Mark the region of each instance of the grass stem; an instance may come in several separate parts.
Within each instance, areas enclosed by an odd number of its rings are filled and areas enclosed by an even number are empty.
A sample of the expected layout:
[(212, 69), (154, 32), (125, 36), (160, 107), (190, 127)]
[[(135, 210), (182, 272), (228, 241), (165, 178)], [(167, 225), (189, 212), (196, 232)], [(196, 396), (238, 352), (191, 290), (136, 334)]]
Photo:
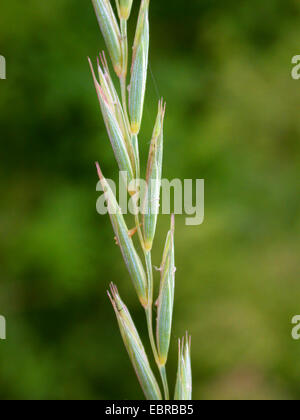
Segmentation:
[(160, 367), (160, 374), (162, 379), (164, 391), (165, 396), (165, 400), (169, 400), (169, 390), (167, 378), (165, 365), (161, 366)]
[(148, 286), (148, 308), (146, 309), (146, 313), (149, 337), (155, 361), (159, 370), (163, 385), (166, 400), (169, 400), (169, 391), (165, 365), (161, 365), (159, 358), (154, 336), (153, 331), (153, 309), (152, 311), (153, 303), (153, 273), (151, 257), (151, 251), (145, 253), (145, 257), (147, 270)]

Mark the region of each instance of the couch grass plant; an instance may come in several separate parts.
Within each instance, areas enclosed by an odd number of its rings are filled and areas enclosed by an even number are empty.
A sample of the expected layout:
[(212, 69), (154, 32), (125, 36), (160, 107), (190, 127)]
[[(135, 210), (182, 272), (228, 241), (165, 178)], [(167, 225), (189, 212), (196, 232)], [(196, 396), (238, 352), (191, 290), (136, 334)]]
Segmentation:
[[(160, 268), (160, 285), (158, 298), (154, 300), (154, 280), (151, 253), (153, 247), (159, 210), (164, 145), (163, 136), (166, 106), (163, 100), (159, 100), (158, 111), (150, 144), (149, 154), (145, 179), (147, 187), (141, 198), (143, 212), (136, 210), (134, 231), (129, 231), (116, 198), (101, 170), (99, 163), (96, 163), (97, 171), (104, 193), (117, 244), (121, 252), (139, 300), (146, 314), (147, 328), (153, 354), (161, 379), (163, 394), (151, 366), (138, 332), (131, 317), (128, 309), (122, 300), (115, 285), (111, 284), (108, 294), (114, 309), (124, 344), (146, 399), (155, 400), (170, 399), (170, 395), (166, 369), (170, 344), (174, 302), (175, 280), (175, 250), (174, 246), (175, 226), (175, 217), (171, 215), (171, 226), (167, 235)], [(149, 12), (150, 0), (141, 0), (139, 13), (133, 45), (130, 59), (127, 34), (127, 24), (132, 8), (138, 2), (131, 0), (115, 0), (115, 6), (108, 0), (92, 0), (99, 26), (110, 57), (112, 66), (119, 80), (120, 97), (115, 88), (104, 53), (101, 53), (96, 63), (97, 69), (96, 73), (90, 58), (89, 62), (105, 126), (120, 171), (126, 172), (129, 180), (136, 186), (127, 192), (131, 195), (139, 194), (139, 186), (137, 181), (140, 177), (139, 134), (142, 122), (147, 78), (149, 49)], [(178, 365), (176, 387), (172, 396), (177, 400), (188, 400), (192, 399), (191, 348), (191, 339), (187, 336), (179, 342)], [(144, 259), (143, 263), (131, 237), (133, 232), (137, 232), (141, 249)], [(156, 334), (154, 334), (153, 317), (154, 301), (157, 307)], [(128, 68), (131, 60), (130, 72)]]

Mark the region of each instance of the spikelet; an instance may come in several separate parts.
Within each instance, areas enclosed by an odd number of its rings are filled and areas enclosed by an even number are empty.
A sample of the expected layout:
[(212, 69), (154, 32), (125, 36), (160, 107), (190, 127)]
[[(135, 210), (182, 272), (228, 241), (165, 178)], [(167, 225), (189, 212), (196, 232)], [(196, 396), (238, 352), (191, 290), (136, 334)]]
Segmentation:
[(161, 274), (161, 278), (159, 296), (157, 302), (157, 347), (160, 365), (164, 366), (167, 360), (170, 342), (172, 323), (174, 300), (175, 276), (176, 267), (175, 269), (174, 234), (175, 224), (174, 219), (174, 215), (172, 215), (171, 222), (171, 227), (168, 233), (165, 245), (162, 262), (160, 270)]
[(117, 241), (120, 248), (126, 265), (129, 272), (141, 304), (146, 307), (148, 302), (147, 283), (146, 275), (143, 266), (134, 246), (120, 208), (112, 191), (108, 183), (102, 173), (99, 165), (97, 162), (96, 165), (99, 177), (107, 203), (110, 217)]
[(158, 113), (151, 141), (147, 167), (146, 180), (147, 188), (144, 199), (143, 208), (143, 225), (145, 249), (147, 252), (151, 250), (155, 234), (160, 203), (160, 194), (162, 170), (163, 146), (163, 126), (165, 111), (165, 106), (162, 99), (158, 107)]
[(119, 96), (116, 90), (110, 74), (104, 51), (100, 56), (102, 67), (101, 66), (99, 60), (97, 61), (98, 65), (98, 72), (99, 76), (100, 84), (105, 94), (110, 101), (112, 109), (114, 109), (115, 117), (121, 131), (126, 144), (127, 151), (130, 158), (132, 167), (134, 172), (134, 176), (136, 177), (137, 171), (136, 165), (130, 130), (130, 128), (126, 120), (125, 114), (120, 101)]
[[(96, 78), (92, 64), (90, 58), (89, 60), (91, 69), (96, 90), (99, 102), (103, 117), (110, 140), (120, 171), (127, 172), (129, 181), (130, 183), (134, 178), (134, 174), (131, 159), (129, 155), (128, 149), (128, 145), (125, 140), (116, 115), (115, 110), (113, 99), (106, 85), (104, 88), (108, 94), (105, 94), (103, 89), (100, 84)], [(102, 77), (102, 82), (104, 86), (104, 79)]]
[(132, 134), (139, 134), (143, 112), (145, 94), (147, 75), (149, 47), (149, 0), (142, 0), (138, 21), (135, 38), (133, 49), (132, 65), (131, 72), (131, 78), (129, 90), (129, 110), (131, 121), (131, 130)]
[(120, 76), (122, 72), (122, 60), (121, 37), (120, 29), (115, 16), (109, 0), (92, 0), (95, 11), (100, 28), (108, 50), (114, 67), (114, 69), (117, 75)]
[(162, 398), (159, 387), (152, 371), (146, 354), (138, 333), (129, 312), (127, 308), (120, 298), (117, 288), (111, 283), (111, 293), (108, 292), (109, 297), (115, 311), (123, 341), (128, 353), (141, 386), (144, 392), (145, 396), (148, 400), (161, 400)]
[(191, 348), (191, 339), (187, 334), (185, 338), (183, 338), (181, 342), (179, 339), (179, 350), (178, 363), (177, 380), (175, 390), (174, 400), (192, 400), (192, 381), (191, 360), (190, 356)]

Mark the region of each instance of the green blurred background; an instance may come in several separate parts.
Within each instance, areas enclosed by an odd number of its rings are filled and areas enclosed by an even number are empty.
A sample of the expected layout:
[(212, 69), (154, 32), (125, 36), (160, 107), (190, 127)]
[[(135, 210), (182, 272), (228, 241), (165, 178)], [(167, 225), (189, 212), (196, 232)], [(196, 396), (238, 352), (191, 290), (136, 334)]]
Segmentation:
[[(300, 313), (299, 250), (300, 82), (291, 79), (291, 57), (299, 53), (299, 0), (252, 1), (248, 2), (201, 0), (151, 0), (151, 67), (142, 133), (140, 137), (142, 157), (146, 159), (158, 98), (163, 94), (168, 104), (165, 132), (164, 176), (170, 178), (205, 178), (205, 223), (198, 227), (186, 227), (184, 216), (177, 217), (176, 248), (177, 264), (176, 301), (171, 351), (168, 372), (173, 385), (177, 360), (177, 339), (188, 329), (193, 337), (194, 399), (300, 399), (300, 343), (291, 339), (291, 317)], [(99, 160), (107, 177), (113, 177), (117, 169), (104, 129), (86, 57), (95, 57), (104, 47), (90, 0), (39, 0), (3, 0), (1, 4), (0, 53), (7, 59), (7, 80), (0, 82), (1, 165), (0, 170), (1, 205), (0, 210), (0, 313), (7, 318), (7, 341), (0, 341), (0, 399), (122, 399), (143, 398), (120, 337), (113, 311), (106, 295), (109, 282), (114, 280), (130, 309), (148, 349), (144, 318), (113, 237), (109, 219), (96, 214), (95, 205), (97, 197), (94, 161)], [(159, 223), (153, 263), (158, 266), (169, 221), (168, 217), (162, 216)], [(130, 27), (131, 41), (139, 2), (135, 0)]]

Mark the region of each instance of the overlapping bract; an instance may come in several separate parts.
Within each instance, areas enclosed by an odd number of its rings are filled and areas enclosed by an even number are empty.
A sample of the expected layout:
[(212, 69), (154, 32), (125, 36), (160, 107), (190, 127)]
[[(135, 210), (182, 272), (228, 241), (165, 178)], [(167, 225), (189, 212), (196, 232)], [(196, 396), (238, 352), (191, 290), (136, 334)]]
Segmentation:
[(174, 216), (172, 216), (170, 231), (168, 233), (165, 245), (162, 262), (160, 268), (161, 278), (159, 296), (157, 302), (157, 347), (160, 364), (164, 366), (167, 360), (169, 349), (171, 334), (173, 312), (175, 283), (175, 270), (176, 272), (175, 263), (174, 238), (174, 231), (175, 227), (174, 222)]
[(89, 61), (95, 86), (103, 117), (111, 143), (120, 171), (127, 172), (128, 178), (130, 182), (134, 179), (134, 173), (130, 156), (130, 146), (128, 138), (126, 142), (126, 133), (122, 134), (122, 127), (124, 131), (123, 120), (121, 117), (118, 121), (118, 106), (117, 99), (113, 97), (114, 93), (109, 88), (104, 77), (101, 73), (101, 69), (98, 65), (101, 85), (97, 79), (90, 60)]
[(112, 61), (115, 71), (118, 76), (122, 73), (122, 57), (121, 40), (121, 36), (120, 29), (118, 24), (110, 2), (109, 0), (92, 0), (99, 25), (104, 39)]
[(117, 9), (118, 9), (119, 18), (121, 19), (128, 20), (129, 18), (132, 6), (133, 0), (116, 0)]
[(158, 113), (151, 141), (147, 167), (146, 180), (147, 187), (144, 199), (143, 208), (143, 226), (145, 249), (148, 253), (152, 248), (153, 242), (155, 234), (160, 204), (160, 194), (162, 170), (163, 148), (163, 127), (165, 111), (165, 106), (162, 99), (159, 103)]
[(161, 400), (162, 398), (160, 390), (149, 363), (147, 356), (140, 338), (129, 312), (127, 308), (120, 298), (117, 288), (112, 283), (111, 288), (111, 294), (108, 293), (116, 314), (121, 334), (126, 348), (141, 386), (147, 399), (150, 400)]
[(175, 390), (174, 400), (192, 400), (192, 381), (191, 360), (190, 356), (191, 348), (191, 339), (187, 334), (186, 337), (182, 339), (182, 341), (179, 340), (179, 348), (178, 365), (177, 378)]
[(148, 64), (149, 44), (149, 0), (142, 0), (134, 42), (131, 72), (131, 78), (129, 90), (129, 110), (131, 122), (131, 130), (132, 134), (138, 134), (140, 130), (143, 112), (146, 86)]
[(123, 256), (126, 265), (131, 277), (138, 296), (141, 303), (145, 308), (148, 302), (147, 283), (146, 275), (141, 261), (136, 251), (120, 208), (110, 187), (102, 173), (99, 165), (97, 165), (98, 174), (107, 203), (110, 217), (117, 241)]

